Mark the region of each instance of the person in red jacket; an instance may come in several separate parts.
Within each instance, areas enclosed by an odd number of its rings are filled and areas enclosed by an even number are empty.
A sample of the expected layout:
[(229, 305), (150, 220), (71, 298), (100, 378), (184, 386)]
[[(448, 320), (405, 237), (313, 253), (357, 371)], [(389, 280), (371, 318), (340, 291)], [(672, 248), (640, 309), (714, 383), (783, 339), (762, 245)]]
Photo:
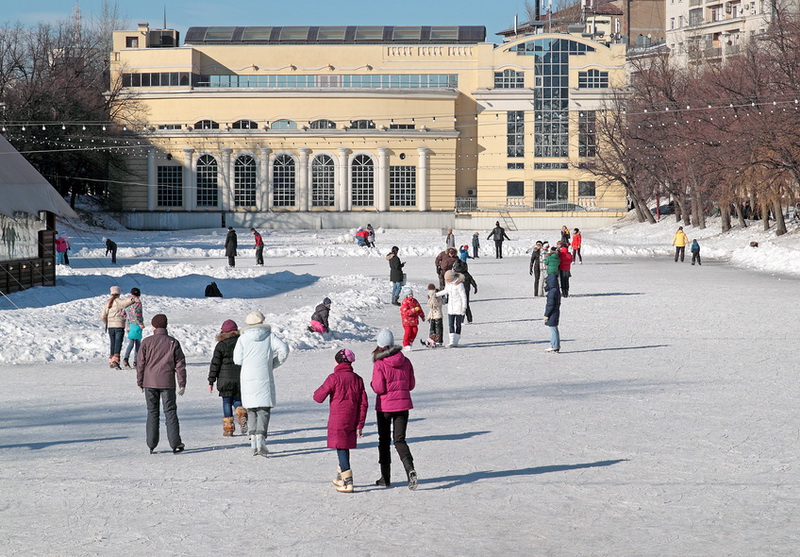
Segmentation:
[(403, 353), (401, 347), (394, 345), (394, 336), (390, 330), (384, 328), (376, 337), (377, 348), (373, 351), (372, 358), (374, 363), (371, 387), (376, 394), (376, 409), (379, 440), (378, 446), (381, 475), (375, 485), (389, 487), (391, 483), (391, 444), (392, 440), (406, 471), (409, 489), (415, 490), (417, 486), (417, 477), (411, 452), (405, 439), (409, 415), (409, 410), (413, 408), (410, 392), (415, 388), (415, 379), (413, 366)]
[(329, 418), (327, 429), (327, 448), (336, 449), (339, 462), (338, 474), (333, 482), (338, 492), (349, 493), (354, 492), (352, 473), (350, 462), (350, 449), (357, 448), (357, 437), (363, 437), (362, 431), (365, 423), (368, 406), (368, 400), (362, 378), (353, 371), (352, 363), (356, 360), (354, 353), (348, 349), (338, 351), (335, 357), (336, 364), (334, 371), (314, 393), (313, 397), (316, 402), (322, 403), (330, 396)]
[(558, 256), (559, 254), (559, 270), (560, 286), (562, 297), (566, 298), (569, 294), (569, 281), (571, 274), (571, 266), (573, 258), (569, 251), (568, 246), (562, 245), (559, 249)]
[(410, 287), (406, 286), (401, 291), (402, 299), (400, 309), (400, 313), (404, 330), (403, 345), (403, 350), (411, 350), (413, 343), (417, 336), (419, 319), (425, 321), (425, 315), (420, 303), (413, 297), (413, 291)]
[(256, 229), (252, 228), (250, 230), (254, 237), (254, 244), (256, 261), (256, 265), (263, 266), (264, 264), (263, 253), (264, 245), (262, 236)]
[(578, 228), (575, 228), (572, 237), (572, 243), (571, 245), (573, 250), (572, 254), (573, 258), (573, 262), (579, 260), (581, 265), (582, 263), (581, 247), (582, 243), (582, 236)]

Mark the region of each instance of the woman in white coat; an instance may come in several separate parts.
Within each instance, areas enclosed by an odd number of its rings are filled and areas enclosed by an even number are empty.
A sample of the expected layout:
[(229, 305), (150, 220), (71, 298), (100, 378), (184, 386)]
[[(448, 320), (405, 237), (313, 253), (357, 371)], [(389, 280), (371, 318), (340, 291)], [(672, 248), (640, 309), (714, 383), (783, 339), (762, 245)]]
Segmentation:
[(288, 357), (289, 349), (286, 343), (272, 334), (270, 326), (264, 323), (264, 315), (257, 311), (246, 315), (246, 326), (241, 329), (239, 339), (234, 349), (233, 356), (234, 363), (241, 365), (240, 383), (242, 405), (247, 409), (249, 430), (253, 455), (267, 456), (266, 439), (271, 409), (276, 405), (275, 388), (273, 369), (284, 363)]
[(467, 308), (467, 300), (465, 288), (463, 282), (463, 275), (448, 270), (445, 274), (445, 288), (435, 295), (440, 297), (447, 296), (447, 302), (449, 333), (449, 341), (446, 347), (454, 347), (458, 346), (461, 332), (461, 327)]

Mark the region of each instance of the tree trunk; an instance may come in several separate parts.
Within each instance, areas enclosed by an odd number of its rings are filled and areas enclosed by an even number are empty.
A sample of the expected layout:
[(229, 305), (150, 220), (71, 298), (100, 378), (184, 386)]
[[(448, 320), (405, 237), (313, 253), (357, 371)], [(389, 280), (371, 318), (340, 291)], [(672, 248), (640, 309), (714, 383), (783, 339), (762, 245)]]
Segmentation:
[(722, 232), (728, 232), (731, 228), (731, 218), (730, 203), (725, 202), (721, 202), (719, 208), (720, 206), (721, 226)]
[(655, 216), (651, 212), (647, 206), (645, 201), (637, 197), (634, 201), (644, 217), (642, 221), (647, 220), (651, 224), (655, 224), (656, 222)]
[(782, 211), (781, 201), (779, 197), (775, 197), (772, 202), (773, 210), (776, 220), (776, 236), (780, 236), (786, 233), (787, 231), (784, 215)]
[(768, 231), (770, 227), (769, 218), (770, 206), (768, 202), (762, 202), (760, 205), (761, 212), (763, 223), (763, 230)]
[(737, 215), (737, 219), (739, 220), (739, 223), (742, 228), (746, 228), (748, 226), (742, 208), (741, 204), (737, 202), (734, 205), (735, 211)]

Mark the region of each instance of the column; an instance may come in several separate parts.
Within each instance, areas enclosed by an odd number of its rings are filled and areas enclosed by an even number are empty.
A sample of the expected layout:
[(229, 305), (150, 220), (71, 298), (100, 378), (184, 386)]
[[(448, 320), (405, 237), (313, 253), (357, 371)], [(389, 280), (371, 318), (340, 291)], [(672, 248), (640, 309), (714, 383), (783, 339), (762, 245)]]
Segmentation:
[(349, 168), (348, 163), (349, 153), (349, 149), (345, 148), (338, 148), (338, 163), (337, 167), (336, 196), (337, 203), (336, 210), (341, 211), (350, 211), (351, 196), (349, 190)]
[(417, 179), (417, 205), (419, 211), (425, 211), (429, 210), (428, 197), (429, 154), (429, 149), (426, 147), (418, 147), (418, 154)]
[(267, 180), (268, 188), (268, 207), (269, 211), (272, 211), (274, 207), (274, 163), (276, 156), (274, 153), (270, 153), (268, 160), (268, 182)]
[(376, 208), (380, 211), (388, 211), (389, 207), (389, 162), (388, 157), (389, 149), (385, 147), (378, 147), (378, 158), (377, 173)]
[(183, 148), (184, 159), (183, 182), (183, 208), (187, 211), (192, 211), (196, 209), (196, 191), (194, 161), (194, 154), (195, 150), (192, 148)]
[(271, 207), (269, 194), (270, 188), (270, 178), (269, 172), (270, 166), (270, 158), (271, 148), (259, 148), (259, 171), (257, 205), (258, 210), (263, 211), (269, 211)]
[(224, 147), (220, 149), (221, 153), (220, 162), (220, 181), (221, 185), (220, 198), (220, 209), (223, 211), (230, 211), (234, 209), (234, 193), (233, 174), (231, 168), (231, 160), (232, 148)]
[(298, 211), (308, 211), (310, 205), (309, 200), (310, 196), (309, 177), (309, 155), (311, 151), (309, 148), (299, 148), (299, 158), (298, 179), (296, 193), (296, 199), (295, 203)]
[(147, 207), (148, 211), (154, 211), (157, 207), (157, 195), (158, 191), (157, 174), (157, 170), (155, 160), (155, 153), (156, 151), (154, 147), (148, 148), (147, 161)]

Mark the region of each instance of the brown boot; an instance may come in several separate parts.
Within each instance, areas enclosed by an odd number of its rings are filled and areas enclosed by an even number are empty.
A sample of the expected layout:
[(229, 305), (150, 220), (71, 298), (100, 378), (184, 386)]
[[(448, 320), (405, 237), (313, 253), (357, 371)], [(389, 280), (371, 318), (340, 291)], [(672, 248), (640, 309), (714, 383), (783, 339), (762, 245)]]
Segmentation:
[(235, 412), (239, 423), (242, 435), (246, 435), (248, 432), (248, 415), (247, 410), (242, 406), (240, 406), (235, 409)]
[(223, 436), (233, 436), (235, 428), (234, 421), (234, 417), (223, 417)]

